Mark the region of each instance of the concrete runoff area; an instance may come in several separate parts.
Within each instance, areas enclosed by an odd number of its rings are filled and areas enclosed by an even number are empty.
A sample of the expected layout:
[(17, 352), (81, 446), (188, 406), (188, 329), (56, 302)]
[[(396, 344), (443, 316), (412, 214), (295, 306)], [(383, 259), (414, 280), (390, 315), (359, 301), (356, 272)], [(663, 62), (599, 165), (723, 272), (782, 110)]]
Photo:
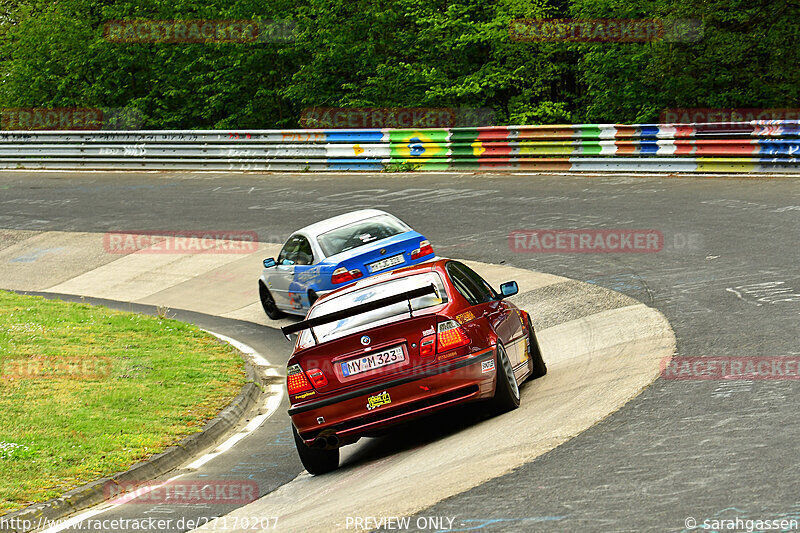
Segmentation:
[[(408, 515), (504, 474), (567, 441), (615, 411), (640, 392), (659, 375), (661, 362), (675, 352), (675, 337), (666, 319), (658, 311), (610, 290), (550, 274), (539, 273), (507, 266), (465, 261), (495, 286), (512, 279), (518, 282), (522, 292), (510, 300), (532, 313), (544, 357), (548, 365), (548, 375), (522, 386), (522, 404), (519, 410), (477, 423), (433, 442), (375, 461), (358, 461), (369, 447), (369, 438), (342, 450), (341, 470), (318, 478), (303, 474), (257, 501), (234, 511), (230, 516), (277, 516), (280, 531), (304, 531), (310, 522), (324, 530), (346, 529), (346, 516)], [(14, 243), (0, 250), (0, 288), (72, 294), (162, 306), (246, 320), (275, 328), (292, 320), (268, 321), (260, 307), (256, 285), (263, 257), (276, 256), (279, 244), (259, 243), (257, 250), (247, 254), (153, 254), (145, 249), (123, 255), (104, 252), (100, 234), (3, 230)], [(201, 529), (225, 529), (218, 521)], [(14, 260), (37, 253), (36, 261)]]

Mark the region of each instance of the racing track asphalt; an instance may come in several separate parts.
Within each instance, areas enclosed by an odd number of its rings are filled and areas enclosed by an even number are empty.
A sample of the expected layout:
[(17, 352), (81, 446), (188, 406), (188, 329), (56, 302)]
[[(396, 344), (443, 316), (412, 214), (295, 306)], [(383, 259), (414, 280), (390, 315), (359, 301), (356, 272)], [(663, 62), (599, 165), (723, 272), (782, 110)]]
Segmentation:
[[(0, 228), (77, 231), (188, 229), (237, 229), (258, 231), (260, 240), (277, 242), (293, 229), (322, 218), (361, 207), (389, 209), (431, 238), (439, 254), (520, 267), (579, 279), (622, 292), (664, 312), (676, 333), (679, 356), (798, 356), (800, 285), (797, 244), (800, 240), (800, 182), (796, 178), (732, 179), (483, 175), (258, 175), (126, 173), (122, 174), (34, 173), (13, 172), (0, 175)], [(413, 519), (435, 516), (453, 517), (455, 529), (508, 530), (681, 531), (687, 518), (798, 518), (798, 436), (795, 401), (798, 389), (794, 381), (658, 381), (643, 394), (594, 427), (516, 471), (434, 505)], [(655, 254), (519, 254), (509, 248), (508, 233), (516, 229), (558, 229), (563, 228), (634, 228), (662, 230), (666, 249)]]

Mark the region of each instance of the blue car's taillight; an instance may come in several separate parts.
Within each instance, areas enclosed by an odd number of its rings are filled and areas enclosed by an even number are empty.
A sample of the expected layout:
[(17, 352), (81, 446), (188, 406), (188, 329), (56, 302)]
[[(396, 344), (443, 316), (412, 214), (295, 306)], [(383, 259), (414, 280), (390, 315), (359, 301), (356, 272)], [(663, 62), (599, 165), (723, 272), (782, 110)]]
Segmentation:
[(352, 281), (362, 277), (362, 272), (358, 269), (353, 269), (348, 271), (345, 267), (340, 267), (333, 272), (331, 280), (331, 284), (339, 284)]
[(419, 248), (412, 251), (411, 255), (411, 259), (414, 260), (434, 253), (432, 246), (428, 240), (424, 240), (420, 242)]

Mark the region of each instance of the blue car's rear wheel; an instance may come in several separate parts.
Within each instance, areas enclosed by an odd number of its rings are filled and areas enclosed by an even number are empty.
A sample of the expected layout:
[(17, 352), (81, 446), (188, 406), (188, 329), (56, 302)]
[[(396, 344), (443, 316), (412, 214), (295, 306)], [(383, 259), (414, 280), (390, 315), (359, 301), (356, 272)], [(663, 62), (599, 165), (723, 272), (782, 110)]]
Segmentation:
[(263, 282), (259, 281), (259, 293), (262, 306), (267, 316), (271, 319), (276, 320), (284, 317), (286, 314), (279, 310), (271, 294)]

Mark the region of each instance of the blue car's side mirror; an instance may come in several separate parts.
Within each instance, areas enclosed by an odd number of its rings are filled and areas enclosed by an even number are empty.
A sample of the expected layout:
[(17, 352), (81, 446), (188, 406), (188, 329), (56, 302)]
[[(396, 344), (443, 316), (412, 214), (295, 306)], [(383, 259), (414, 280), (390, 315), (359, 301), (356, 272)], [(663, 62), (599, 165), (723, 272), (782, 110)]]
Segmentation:
[(500, 289), (502, 297), (507, 297), (512, 296), (518, 293), (518, 285), (516, 281), (510, 281), (500, 285)]
[(276, 260), (273, 258), (268, 258), (263, 260), (263, 264), (265, 268), (270, 268), (276, 266)]

